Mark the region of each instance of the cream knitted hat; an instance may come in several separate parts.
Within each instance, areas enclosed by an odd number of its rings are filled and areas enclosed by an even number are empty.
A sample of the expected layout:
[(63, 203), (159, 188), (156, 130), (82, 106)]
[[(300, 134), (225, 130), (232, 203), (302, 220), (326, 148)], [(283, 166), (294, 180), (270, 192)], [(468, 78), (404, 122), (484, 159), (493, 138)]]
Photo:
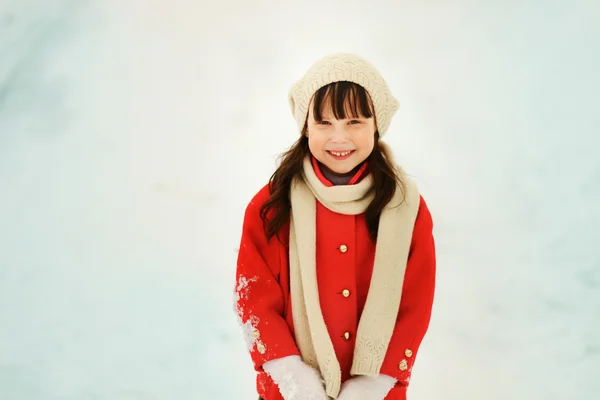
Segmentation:
[(386, 82), (374, 66), (366, 60), (358, 55), (345, 53), (337, 53), (325, 57), (314, 63), (301, 79), (293, 85), (289, 93), (289, 100), (293, 115), (301, 132), (305, 124), (308, 113), (308, 107), (315, 92), (322, 87), (334, 82), (343, 81), (349, 81), (360, 85), (366, 89), (370, 96), (374, 106), (376, 123), (380, 136), (384, 135), (390, 124), (392, 117), (399, 107), (399, 102), (392, 94)]

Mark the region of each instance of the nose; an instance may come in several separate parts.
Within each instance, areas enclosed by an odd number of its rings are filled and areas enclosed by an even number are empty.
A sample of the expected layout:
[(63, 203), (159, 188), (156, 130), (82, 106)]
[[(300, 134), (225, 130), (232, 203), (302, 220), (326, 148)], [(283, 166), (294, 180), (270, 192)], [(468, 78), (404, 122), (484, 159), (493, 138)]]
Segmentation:
[(345, 126), (335, 125), (334, 126), (334, 127), (331, 138), (330, 140), (335, 143), (342, 143), (347, 141), (348, 137), (347, 132), (345, 128)]

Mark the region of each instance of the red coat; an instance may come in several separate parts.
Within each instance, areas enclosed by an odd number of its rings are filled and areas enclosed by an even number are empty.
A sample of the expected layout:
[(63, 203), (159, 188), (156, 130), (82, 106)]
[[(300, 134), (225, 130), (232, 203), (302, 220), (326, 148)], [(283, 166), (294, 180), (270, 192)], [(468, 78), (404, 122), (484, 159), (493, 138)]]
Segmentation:
[[(254, 197), (246, 209), (236, 271), (237, 308), (240, 321), (256, 333), (252, 336), (248, 331), (249, 351), (257, 374), (257, 391), (264, 400), (282, 400), (279, 390), (262, 368), (263, 363), (281, 357), (300, 354), (294, 340), (289, 281), (288, 245), (289, 223), (281, 231), (282, 244), (275, 237), (267, 242), (259, 212), (262, 205), (270, 196), (267, 184)], [(367, 295), (374, 262), (375, 244), (369, 239), (364, 215), (342, 215), (329, 210), (317, 201), (316, 224), (317, 228), (316, 259), (321, 309), (342, 370), (342, 381), (348, 380), (353, 358), (354, 337)], [(408, 383), (418, 350), (429, 325), (434, 294), (436, 262), (431, 215), (422, 196), (418, 215), (415, 223), (397, 322), (380, 372), (396, 378), (398, 382), (388, 395), (385, 400), (405, 400)], [(313, 162), (318, 177), (325, 185), (331, 185)], [(350, 184), (361, 178), (359, 171)]]

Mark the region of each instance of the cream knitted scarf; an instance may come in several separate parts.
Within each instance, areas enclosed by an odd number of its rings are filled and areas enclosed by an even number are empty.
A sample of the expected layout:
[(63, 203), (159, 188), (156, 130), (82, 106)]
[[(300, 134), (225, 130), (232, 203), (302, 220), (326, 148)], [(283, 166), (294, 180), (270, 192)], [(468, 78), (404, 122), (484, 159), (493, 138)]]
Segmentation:
[[(316, 200), (335, 213), (353, 215), (362, 214), (375, 196), (372, 190), (373, 178), (369, 175), (356, 184), (328, 187), (319, 181), (308, 157), (304, 161), (302, 175), (293, 182), (290, 196), (291, 206), (289, 253), (290, 259), (290, 287), (295, 338), (304, 361), (320, 371), (325, 381), (327, 394), (334, 399), (338, 396), (341, 385), (341, 370), (320, 307), (316, 269)], [(405, 186), (405, 192), (399, 185), (393, 198), (381, 213), (372, 278), (365, 306), (359, 322), (351, 374), (375, 376), (379, 374), (395, 324), (399, 308), (407, 260), (420, 199), (420, 195), (414, 182), (404, 174), (401, 168), (397, 167)], [(393, 162), (388, 146), (380, 142), (384, 156)]]

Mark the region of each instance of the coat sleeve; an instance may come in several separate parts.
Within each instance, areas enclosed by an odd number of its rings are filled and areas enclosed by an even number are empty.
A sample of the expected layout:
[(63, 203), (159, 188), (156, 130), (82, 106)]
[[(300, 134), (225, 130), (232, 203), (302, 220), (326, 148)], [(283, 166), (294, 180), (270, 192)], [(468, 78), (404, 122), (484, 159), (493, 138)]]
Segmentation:
[[(245, 213), (236, 271), (235, 300), (235, 309), (255, 370), (261, 371), (264, 363), (271, 360), (287, 356), (300, 354), (290, 329), (284, 318), (284, 297), (282, 288), (278, 281), (280, 264), (277, 257), (273, 257), (274, 245), (270, 247), (266, 240), (260, 215), (260, 204), (254, 199), (247, 207)], [(271, 240), (277, 241), (275, 237)]]
[(428, 329), (431, 316), (434, 296), (436, 271), (436, 260), (432, 218), (425, 202), (421, 196), (420, 205), (413, 232), (413, 237), (406, 270), (401, 301), (397, 320), (380, 373), (395, 377), (401, 386), (408, 386), (412, 370), (419, 347)]

